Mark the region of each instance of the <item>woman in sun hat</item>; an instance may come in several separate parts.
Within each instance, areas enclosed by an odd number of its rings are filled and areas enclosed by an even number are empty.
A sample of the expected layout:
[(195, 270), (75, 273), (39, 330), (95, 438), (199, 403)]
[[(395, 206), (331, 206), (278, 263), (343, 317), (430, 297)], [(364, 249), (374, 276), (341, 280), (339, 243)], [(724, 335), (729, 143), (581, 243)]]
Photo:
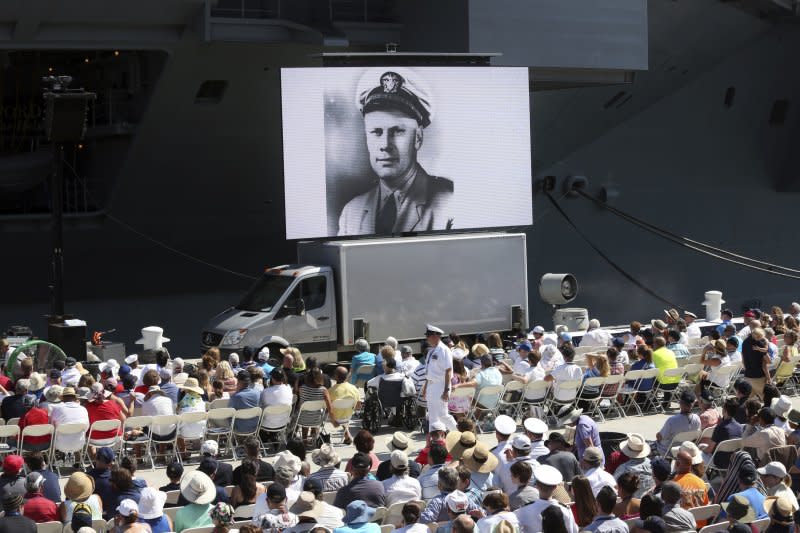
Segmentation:
[[(206, 404), (202, 398), (203, 390), (199, 385), (197, 378), (187, 378), (184, 384), (177, 387), (185, 393), (177, 405), (176, 413), (179, 414), (197, 412), (205, 413), (206, 409)], [(185, 440), (200, 440), (205, 435), (206, 423), (205, 419), (200, 421), (184, 424), (180, 426), (180, 432), (178, 436), (178, 446), (183, 453), (186, 449)]]
[(162, 512), (167, 498), (167, 494), (152, 487), (146, 487), (141, 492), (140, 499), (138, 503), (139, 513), (139, 521), (149, 525), (153, 533), (165, 533), (173, 530), (173, 524), (169, 517)]
[(93, 520), (99, 520), (103, 518), (103, 511), (102, 502), (99, 495), (93, 493), (95, 486), (93, 478), (82, 472), (75, 472), (69, 478), (64, 488), (65, 501), (61, 503), (59, 510), (61, 515), (62, 522), (71, 522), (72, 515), (76, 508), (87, 509), (91, 512)]
[(212, 519), (209, 514), (212, 508), (211, 502), (216, 498), (216, 489), (214, 483), (209, 476), (197, 470), (185, 475), (181, 482), (181, 493), (190, 503), (179, 510), (176, 514), (174, 529), (177, 532), (196, 527), (204, 527), (213, 525)]

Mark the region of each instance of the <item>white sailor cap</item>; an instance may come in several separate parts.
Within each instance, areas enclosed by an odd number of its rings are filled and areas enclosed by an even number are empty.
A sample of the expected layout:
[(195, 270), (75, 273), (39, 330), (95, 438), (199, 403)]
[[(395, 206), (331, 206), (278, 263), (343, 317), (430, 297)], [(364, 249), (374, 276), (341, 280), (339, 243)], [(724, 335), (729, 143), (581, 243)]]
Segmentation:
[(441, 336), (444, 335), (444, 331), (441, 329), (437, 327), (427, 323), (426, 328), (426, 336), (435, 335)]
[(506, 435), (510, 435), (514, 433), (516, 429), (516, 423), (510, 416), (506, 415), (499, 415), (495, 420), (495, 430), (499, 433)]
[(543, 334), (545, 333), (545, 329), (542, 326), (538, 325), (532, 329), (532, 333)]
[(554, 467), (549, 465), (540, 465), (535, 470), (533, 474), (537, 482), (547, 486), (557, 486), (563, 481), (563, 477), (560, 471)]
[(688, 311), (685, 310), (684, 313), (685, 316), (688, 316), (696, 319), (697, 317), (697, 315), (692, 312)]
[(527, 431), (533, 434), (544, 435), (548, 431), (548, 427), (546, 423), (540, 419), (531, 417), (524, 420), (524, 426)]
[(133, 362), (138, 362), (138, 355), (136, 354), (129, 354), (125, 359), (125, 363), (129, 365), (135, 363)]

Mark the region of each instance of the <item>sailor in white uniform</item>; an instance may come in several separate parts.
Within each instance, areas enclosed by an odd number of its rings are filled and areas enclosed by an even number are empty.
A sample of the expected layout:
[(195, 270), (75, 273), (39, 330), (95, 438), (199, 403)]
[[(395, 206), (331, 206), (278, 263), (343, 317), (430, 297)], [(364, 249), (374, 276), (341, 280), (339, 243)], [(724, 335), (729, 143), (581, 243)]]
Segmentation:
[(449, 348), (440, 341), (444, 332), (440, 328), (430, 325), (426, 325), (426, 340), (430, 347), (426, 360), (426, 382), (424, 390), (427, 405), (429, 426), (438, 421), (445, 425), (448, 430), (456, 430), (456, 421), (448, 411), (448, 402), (451, 389), (451, 383), (453, 364), (452, 354)]

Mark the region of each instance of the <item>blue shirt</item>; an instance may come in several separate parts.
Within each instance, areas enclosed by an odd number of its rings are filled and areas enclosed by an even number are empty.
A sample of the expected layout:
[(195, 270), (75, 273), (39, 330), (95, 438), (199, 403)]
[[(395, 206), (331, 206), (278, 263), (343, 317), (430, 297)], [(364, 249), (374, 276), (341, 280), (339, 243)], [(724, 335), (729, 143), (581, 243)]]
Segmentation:
[(728, 325), (732, 324), (731, 320), (723, 320), (721, 324), (717, 326), (716, 331), (721, 335), (723, 334), (725, 329)]
[[(259, 392), (252, 388), (248, 387), (237, 392), (231, 396), (228, 406), (237, 410), (247, 409), (260, 406), (260, 396)], [(235, 420), (234, 425), (235, 431), (242, 433), (249, 433), (255, 431), (259, 421), (258, 417), (250, 420)]]
[(269, 379), (269, 377), (271, 373), (274, 369), (274, 367), (268, 363), (263, 363), (260, 368), (262, 369), (266, 378)]
[[(740, 492), (732, 494), (726, 501), (731, 502), (736, 495), (744, 496), (749, 502), (751, 507), (755, 510), (757, 519), (765, 518), (768, 516), (764, 508), (765, 495), (761, 493), (756, 487), (752, 487)], [(720, 515), (721, 518), (725, 518), (727, 513), (723, 510)]]
[(178, 402), (178, 395), (179, 391), (178, 386), (171, 382), (166, 383), (162, 382), (160, 385), (162, 392), (172, 400), (173, 405), (176, 405)]
[[(42, 469), (42, 470), (35, 471), (39, 473), (44, 477), (43, 494), (46, 498), (56, 503), (59, 503), (63, 501), (62, 493), (59, 482), (59, 475), (48, 469)], [(95, 492), (99, 492), (96, 489)], [(105, 500), (104, 502), (104, 508), (105, 506)]]
[(350, 383), (355, 385), (357, 371), (359, 367), (367, 365), (376, 365), (376, 355), (372, 353), (368, 352), (363, 352), (352, 357), (351, 363), (351, 372)]
[(103, 506), (103, 516), (113, 517), (115, 513), (117, 496), (110, 484), (110, 469), (100, 469), (94, 468), (87, 474), (94, 479), (95, 487), (94, 492), (100, 496)]
[(381, 530), (379, 525), (374, 523), (351, 523), (333, 530), (333, 533), (380, 533)]
[(138, 521), (150, 525), (152, 533), (165, 533), (171, 531), (166, 515), (163, 515), (159, 517), (154, 519), (144, 519), (140, 518)]
[[(640, 359), (633, 363), (630, 370), (646, 370), (650, 369), (655, 368), (654, 363), (647, 363), (644, 359)], [(652, 390), (655, 378), (650, 378), (648, 379), (641, 380), (639, 385), (638, 390), (642, 392)]]

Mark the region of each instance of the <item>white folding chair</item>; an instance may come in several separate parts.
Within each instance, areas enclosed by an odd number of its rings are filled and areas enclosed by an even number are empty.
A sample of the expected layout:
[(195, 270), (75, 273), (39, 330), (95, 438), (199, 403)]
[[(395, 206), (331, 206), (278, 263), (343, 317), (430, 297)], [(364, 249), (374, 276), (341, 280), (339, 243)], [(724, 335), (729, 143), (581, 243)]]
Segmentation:
[[(550, 391), (552, 382), (543, 380), (528, 381), (523, 390), (522, 396), (522, 400), (519, 411), (520, 418), (524, 419), (528, 416), (532, 409), (537, 408), (543, 409), (549, 392)], [(525, 409), (525, 413), (521, 412)]]
[(19, 449), (20, 437), (20, 430), (18, 425), (6, 425), (4, 426), (0, 426), (0, 456), (7, 454), (17, 454)]
[(673, 458), (672, 454), (672, 448), (679, 446), (684, 442), (688, 441), (695, 442), (697, 441), (701, 434), (701, 431), (697, 430), (695, 431), (689, 431), (681, 432), (675, 435), (672, 440), (664, 456), (666, 459)]
[(604, 407), (607, 415), (610, 416), (612, 412), (616, 413), (618, 418), (625, 418), (625, 413), (618, 401), (617, 394), (621, 387), (625, 379), (625, 375), (621, 374), (605, 376), (595, 411), (603, 423), (606, 419), (604, 415), (603, 411)]
[(171, 491), (166, 491), (166, 499), (165, 504), (173, 505), (177, 505), (179, 498), (180, 494), (180, 490), (175, 490)]
[[(69, 423), (56, 426), (51, 451), (49, 463), (51, 467), (55, 467), (58, 474), (61, 475), (58, 455), (59, 453), (64, 456), (63, 460), (68, 464), (82, 464), (83, 460), (83, 454), (86, 441), (86, 433), (89, 429), (89, 425), (84, 423)], [(68, 440), (65, 444), (64, 439)]]
[(181, 509), (185, 508), (183, 507), (171, 507), (167, 508), (164, 508), (163, 511), (164, 514), (169, 517), (173, 524), (174, 525), (175, 523), (177, 512)]
[(645, 370), (629, 370), (624, 375), (624, 384), (618, 390), (617, 394), (620, 399), (620, 403), (624, 414), (630, 407), (634, 408), (639, 417), (644, 414), (636, 401), (636, 395), (639, 394), (638, 389), (643, 377)]
[(507, 382), (498, 402), (496, 409), (498, 413), (506, 413), (512, 418), (516, 420), (518, 415), (522, 400), (522, 394), (525, 384), (517, 380), (513, 380)]
[[(260, 432), (275, 436), (277, 440), (275, 443), (278, 449), (287, 443), (287, 430), (291, 421), (292, 409), (292, 405), (272, 405), (264, 408), (260, 424)], [(261, 447), (264, 453), (268, 453), (267, 446), (268, 442), (262, 439), (261, 443)]]
[[(576, 399), (579, 405), (586, 405), (584, 412), (591, 417), (596, 413), (602, 391), (602, 387), (606, 378), (598, 376), (584, 379), (581, 387)], [(587, 391), (594, 389), (598, 391), (598, 395), (591, 398), (587, 398), (583, 396)]]
[(502, 395), (504, 389), (504, 385), (491, 385), (483, 387), (478, 391), (474, 398), (468, 418), (474, 421), (480, 433), (486, 433), (481, 423), (481, 419), (488, 413), (492, 413), (496, 416), (499, 399)]
[(715, 378), (717, 380), (722, 384), (718, 384), (714, 381), (710, 381), (708, 388), (713, 398), (713, 405), (717, 406), (721, 406), (724, 402), (728, 395), (733, 378), (739, 371), (738, 367), (734, 365), (726, 365), (713, 370)]
[[(204, 411), (198, 412), (185, 412), (179, 414), (178, 434), (178, 438), (182, 440), (184, 449), (183, 454), (191, 454), (187, 443), (196, 443), (197, 447), (204, 441), (205, 435), (205, 429), (208, 413)], [(193, 425), (199, 425), (200, 435), (192, 437), (186, 435), (186, 429), (191, 428), (196, 431)]]
[[(151, 456), (155, 462), (158, 457), (163, 457), (166, 463), (170, 454), (167, 448), (171, 448), (172, 454), (177, 462), (182, 462), (181, 455), (178, 451), (177, 440), (178, 433), (177, 429), (180, 419), (179, 415), (158, 415), (152, 417), (152, 424), (150, 427), (150, 442)], [(163, 448), (164, 454), (159, 450)]]
[(251, 519), (253, 515), (255, 508), (255, 504), (247, 504), (245, 505), (241, 505), (236, 508), (234, 514), (233, 518), (246, 519)]
[(659, 395), (663, 398), (670, 394), (670, 403), (679, 395), (682, 383), (686, 376), (685, 368), (678, 367), (665, 370), (660, 378), (667, 380), (675, 380), (677, 384), (665, 384), (658, 380), (656, 380), (655, 394), (652, 397), (651, 406), (658, 412), (664, 413), (666, 410), (662, 404), (667, 402), (663, 399), (661, 404), (658, 399)]
[(710, 459), (707, 464), (708, 479), (711, 479), (712, 475), (712, 471), (717, 472), (723, 477), (727, 472), (728, 468), (723, 468), (717, 465), (717, 455), (721, 453), (728, 453), (732, 454), (734, 452), (742, 449), (742, 438), (735, 438), (733, 439), (725, 440), (716, 445)]
[(767, 517), (768, 518), (765, 518), (759, 519), (751, 523), (759, 531), (763, 531), (770, 525), (771, 519)]
[[(341, 439), (338, 445), (343, 445), (345, 437), (349, 428), (352, 419), (354, 415), (357, 402), (354, 398), (340, 398), (332, 402), (332, 406), (334, 412), (343, 413), (350, 413), (346, 416), (336, 419), (336, 422), (341, 429)], [(331, 431), (331, 444), (334, 445), (333, 440), (333, 436)], [(331, 413), (331, 418), (333, 418), (333, 413)]]
[(582, 380), (569, 380), (561, 382), (555, 382), (553, 386), (551, 397), (546, 401), (546, 409), (550, 418), (554, 419), (554, 425), (558, 425), (558, 413), (560, 409), (574, 405), (577, 396), (582, 384)]
[[(128, 455), (134, 457), (139, 453), (143, 453), (146, 458), (149, 458), (152, 470), (155, 470), (155, 463), (150, 450), (151, 434), (150, 429), (153, 417), (149, 416), (134, 416), (126, 418), (123, 424), (123, 434), (121, 438), (120, 445), (121, 455)], [(140, 429), (142, 434), (138, 434)]]
[(207, 526), (205, 527), (201, 527), (184, 529), (182, 533), (210, 533), (214, 530), (214, 526)]
[(37, 425), (26, 426), (23, 430), (20, 437), (20, 447), (23, 452), (30, 451), (34, 451), (32, 447), (26, 445), (25, 440), (26, 437), (40, 437), (49, 436), (49, 443), (47, 448), (41, 449), (37, 446), (37, 451), (40, 451), (43, 457), (49, 457), (51, 448), (52, 448), (55, 429), (52, 424), (35, 424)]
[(395, 526), (392, 524), (382, 524), (380, 527), (381, 533), (390, 533), (395, 530)]
[(322, 400), (310, 400), (301, 403), (292, 429), (290, 434), (293, 435), (300, 429), (306, 428), (310, 430), (314, 430), (322, 428), (327, 415), (326, 403)]
[[(233, 421), (236, 412), (235, 408), (225, 407), (208, 410), (208, 415), (204, 440), (214, 440), (218, 442), (219, 450), (223, 450), (223, 441), (229, 442), (231, 440)], [(228, 446), (231, 456), (229, 457), (234, 458), (233, 446)]]
[(354, 383), (355, 387), (362, 391), (367, 381), (372, 377), (376, 365), (362, 365), (356, 370)]
[(13, 418), (9, 419), (6, 423), (6, 425), (14, 425), (18, 426), (20, 418), (18, 416), (17, 418)]
[(229, 406), (230, 398), (224, 398), (222, 399), (216, 399), (207, 404), (207, 408), (209, 411), (214, 409), (225, 408)]
[[(84, 458), (89, 458), (89, 446), (98, 448), (103, 447), (115, 448), (119, 447), (122, 441), (119, 433), (122, 423), (120, 420), (100, 420), (91, 424), (88, 434), (87, 440), (84, 449)], [(93, 436), (100, 432), (109, 432), (114, 430), (114, 436), (106, 438), (97, 438)]]
[(710, 520), (714, 518), (720, 514), (721, 510), (721, 506), (718, 504), (713, 504), (704, 506), (690, 508), (689, 511), (694, 517), (697, 522), (706, 521)]
[(62, 533), (64, 526), (60, 521), (51, 521), (49, 522), (43, 522), (37, 523), (37, 533)]
[[(248, 409), (237, 410), (234, 415), (232, 435), (233, 445), (234, 449), (240, 447), (248, 437), (257, 436), (263, 411), (260, 407), (246, 408)], [(252, 422), (255, 421), (252, 430), (237, 430), (237, 426), (242, 422)]]
[[(699, 533), (714, 533), (727, 531), (730, 524), (727, 520), (713, 524), (705, 526), (699, 530)], [(761, 531), (760, 527), (757, 531)]]

